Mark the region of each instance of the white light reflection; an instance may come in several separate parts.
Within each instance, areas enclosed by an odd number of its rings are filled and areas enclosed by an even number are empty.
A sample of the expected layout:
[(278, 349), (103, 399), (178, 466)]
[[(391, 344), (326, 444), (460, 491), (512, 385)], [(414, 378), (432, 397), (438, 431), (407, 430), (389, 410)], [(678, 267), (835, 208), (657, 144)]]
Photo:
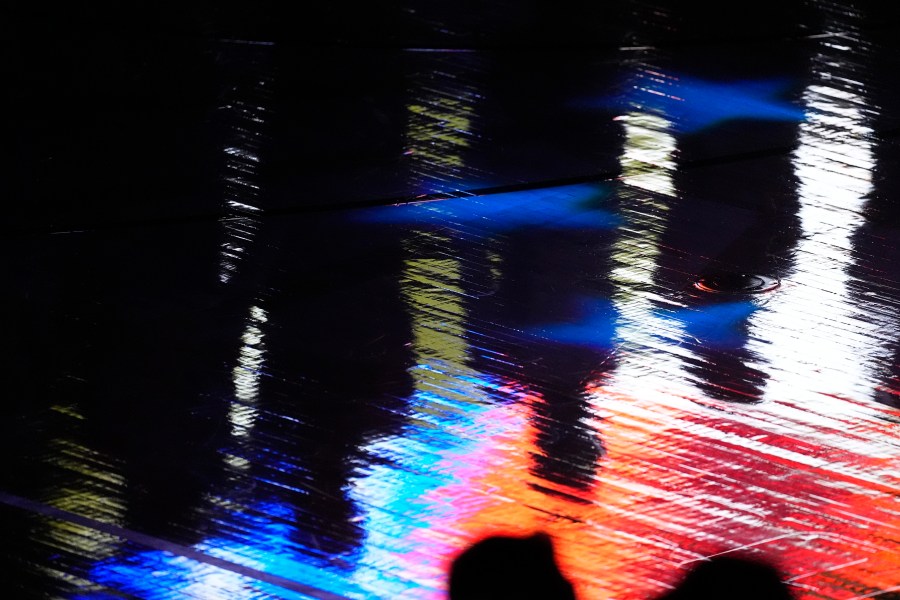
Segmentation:
[(677, 196), (672, 174), (676, 167), (675, 156), (677, 149), (672, 122), (658, 115), (638, 112), (632, 112), (615, 119), (624, 125), (625, 139), (620, 164), (622, 169), (621, 184), (618, 194), (620, 214), (624, 221), (612, 249), (612, 264), (613, 302), (619, 315), (616, 333), (620, 351), (611, 380), (604, 382), (593, 397), (594, 402), (602, 402), (604, 393), (645, 394), (654, 390), (659, 392), (684, 378), (671, 376), (681, 371), (681, 363), (671, 341), (679, 339), (681, 333), (672, 321), (661, 319), (654, 313), (654, 303), (673, 303), (654, 292), (660, 252), (660, 239), (666, 228), (669, 208), (668, 199)]
[(675, 189), (671, 174), (676, 167), (675, 159), (676, 147), (675, 139), (671, 134), (672, 123), (662, 117), (646, 113), (633, 112), (615, 119), (623, 123), (626, 136), (620, 163), (622, 168), (622, 181), (630, 186), (669, 196), (675, 196)]
[[(218, 275), (220, 283), (228, 283), (238, 271), (248, 249), (254, 242), (258, 234), (260, 209), (258, 202), (260, 187), (256, 182), (259, 165), (263, 130), (268, 118), (268, 110), (265, 105), (271, 94), (270, 79), (261, 78), (247, 89), (235, 88), (234, 93), (254, 99), (253, 103), (235, 98), (222, 106), (225, 124), (232, 134), (232, 140), (223, 148), (224, 170), (222, 179), (224, 187), (223, 207), (226, 215), (221, 219), (225, 235), (221, 244)], [(259, 52), (268, 52), (263, 47)]]
[(853, 262), (851, 239), (864, 220), (861, 214), (866, 195), (872, 190), (873, 153), (870, 123), (872, 113), (865, 96), (864, 84), (846, 77), (854, 71), (847, 48), (823, 47), (813, 64), (814, 81), (802, 95), (808, 119), (800, 125), (799, 143), (792, 159), (799, 185), (801, 237), (794, 253), (793, 270), (766, 308), (750, 318), (753, 336), (749, 346), (772, 366), (765, 396), (782, 402), (811, 403), (818, 408), (807, 418), (828, 420), (843, 412), (856, 412), (858, 408), (840, 398), (859, 400), (869, 397), (875, 384), (866, 367), (877, 362), (873, 340), (881, 326), (869, 315), (861, 314), (850, 301), (848, 268)]
[(258, 412), (255, 404), (258, 398), (260, 377), (265, 360), (265, 346), (262, 325), (268, 321), (265, 310), (255, 305), (250, 307), (250, 313), (242, 337), (242, 345), (238, 359), (238, 364), (232, 369), (232, 379), (234, 386), (234, 394), (238, 401), (231, 404), (228, 415), (232, 435), (236, 437), (246, 437), (254, 424)]
[[(224, 126), (231, 135), (222, 149), (224, 165), (222, 176), (224, 217), (220, 220), (225, 235), (220, 247), (218, 277), (221, 284), (228, 284), (241, 270), (242, 264), (254, 246), (259, 233), (261, 208), (259, 204), (261, 189), (258, 183), (258, 173), (269, 115), (272, 95), (272, 71), (267, 65), (271, 59), (272, 48), (267, 45), (254, 45), (243, 48), (230, 47), (241, 67), (256, 69), (256, 77), (252, 82), (232, 84), (221, 107)], [(241, 347), (232, 374), (235, 400), (231, 402), (228, 415), (232, 437), (240, 443), (250, 436), (258, 415), (259, 380), (265, 360), (263, 324), (268, 320), (265, 310), (254, 304), (250, 309), (241, 338)], [(251, 466), (247, 459), (237, 454), (225, 452), (222, 460), (235, 471), (245, 471)]]

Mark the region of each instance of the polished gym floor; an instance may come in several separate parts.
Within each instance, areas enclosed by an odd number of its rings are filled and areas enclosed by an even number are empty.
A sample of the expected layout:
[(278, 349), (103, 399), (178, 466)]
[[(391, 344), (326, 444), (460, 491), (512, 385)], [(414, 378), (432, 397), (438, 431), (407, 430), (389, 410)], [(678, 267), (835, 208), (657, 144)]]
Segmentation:
[(486, 534), (547, 531), (556, 543), (559, 561), (583, 600), (653, 599), (704, 558), (732, 552), (778, 564), (798, 600), (898, 600), (900, 587), (900, 22), (891, 11), (846, 2), (738, 3), (725, 14), (627, 0), (603, 6), (499, 3), (479, 12), (442, 2), (348, 16), (322, 7), (300, 25), (289, 21), (287, 9), (170, 9), (148, 5), (137, 19), (108, 7), (47, 14), (23, 9), (7, 27), (13, 49), (3, 245), (7, 313), (0, 492), (4, 597), (86, 599), (442, 599), (449, 560)]

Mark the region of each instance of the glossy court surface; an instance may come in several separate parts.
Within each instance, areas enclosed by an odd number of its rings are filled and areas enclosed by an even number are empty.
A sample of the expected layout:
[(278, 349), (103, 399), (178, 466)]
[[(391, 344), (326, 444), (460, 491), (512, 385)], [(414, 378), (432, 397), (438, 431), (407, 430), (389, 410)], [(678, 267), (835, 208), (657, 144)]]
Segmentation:
[(572, 4), (495, 5), (476, 13), (437, 4), (353, 13), (317, 7), (300, 24), (279, 7), (193, 10), (146, 7), (137, 19), (109, 7), (49, 14), (24, 9), (13, 16), (10, 133), (4, 244), (7, 324), (0, 487), (5, 597), (86, 599), (444, 598), (446, 565), (462, 548), (488, 534), (546, 531), (555, 539), (560, 562), (582, 599), (654, 599), (705, 557), (735, 552), (775, 562), (798, 599), (900, 599), (900, 20), (884, 8), (827, 2), (740, 4), (729, 14), (622, 1), (607, 7)]

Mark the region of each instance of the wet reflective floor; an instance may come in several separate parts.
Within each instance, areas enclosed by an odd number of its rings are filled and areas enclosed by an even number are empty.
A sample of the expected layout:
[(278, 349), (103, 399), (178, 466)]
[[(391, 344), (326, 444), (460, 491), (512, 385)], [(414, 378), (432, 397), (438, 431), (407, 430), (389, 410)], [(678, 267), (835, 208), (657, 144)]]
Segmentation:
[(800, 600), (900, 599), (900, 84), (900, 19), (882, 6), (824, 2), (747, 4), (741, 18), (649, 3), (619, 2), (607, 7), (496, 4), (483, 12), (403, 6), (348, 15), (320, 7), (297, 29), (278, 8), (144, 9), (139, 26), (110, 7), (49, 15), (23, 9), (13, 17), (10, 92), (7, 218), (1, 239), (8, 290), (0, 490), (0, 550), (11, 598), (119, 599), (444, 598), (446, 565), (462, 548), (488, 534), (546, 531), (554, 538), (562, 566), (582, 599), (654, 599), (705, 557), (736, 552), (775, 562)]

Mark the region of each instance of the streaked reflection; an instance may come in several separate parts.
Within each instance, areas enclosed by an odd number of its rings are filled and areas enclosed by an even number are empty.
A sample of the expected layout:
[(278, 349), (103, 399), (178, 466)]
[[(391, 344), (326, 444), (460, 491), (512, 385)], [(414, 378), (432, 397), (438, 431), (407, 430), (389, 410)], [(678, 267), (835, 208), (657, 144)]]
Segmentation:
[[(122, 471), (121, 466), (99, 451), (88, 447), (69, 437), (60, 437), (51, 441), (46, 457), (52, 461), (52, 468), (61, 470), (65, 477), (56, 481), (55, 485), (48, 487), (48, 495), (45, 500), (50, 506), (107, 523), (123, 527), (127, 506), (121, 492), (126, 488), (127, 481)], [(102, 561), (116, 554), (123, 542), (119, 537), (76, 523), (52, 519), (46, 521), (48, 542), (58, 551), (67, 552), (96, 561)], [(88, 580), (72, 581), (76, 578), (55, 569), (51, 566), (41, 566), (50, 579), (64, 578), (76, 584), (84, 591), (102, 587)], [(56, 405), (51, 409), (69, 419), (76, 428), (84, 421), (84, 417), (76, 405)]]
[[(757, 401), (766, 377), (755, 356), (746, 349), (748, 316), (758, 307), (752, 302), (728, 302), (727, 298), (691, 293), (689, 283), (720, 260), (731, 262), (723, 253), (715, 231), (704, 232), (704, 227), (719, 227), (717, 221), (729, 213), (727, 205), (704, 205), (703, 192), (716, 185), (728, 190), (723, 169), (690, 168), (678, 176), (684, 189), (675, 189), (677, 138), (682, 137), (689, 152), (704, 135), (697, 132), (734, 118), (771, 121), (802, 120), (803, 111), (778, 98), (789, 86), (789, 80), (711, 82), (672, 73), (652, 66), (639, 67), (625, 99), (630, 101), (629, 112), (617, 119), (623, 123), (626, 135), (622, 158), (621, 212), (629, 220), (615, 254), (613, 277), (620, 296), (640, 294), (620, 309), (629, 324), (620, 329), (630, 340), (624, 345), (640, 349), (630, 360), (645, 364), (659, 381), (641, 380), (641, 385), (689, 396), (705, 396), (733, 401)], [(765, 263), (763, 250), (771, 249), (774, 235), (765, 230), (782, 224), (761, 215), (747, 232), (749, 243), (743, 243), (741, 263)], [(628, 376), (628, 360), (616, 382), (637, 381)]]
[[(619, 237), (613, 247), (611, 277), (615, 285), (614, 298), (622, 315), (630, 315), (631, 324), (635, 325), (649, 316), (650, 301), (659, 297), (652, 295), (660, 252), (659, 239), (665, 229), (669, 208), (667, 198), (677, 195), (672, 175), (675, 166), (676, 141), (671, 131), (671, 122), (659, 116), (632, 112), (617, 119), (624, 125), (625, 137), (620, 163), (622, 170), (621, 182), (626, 185), (619, 193), (619, 213), (624, 220)], [(636, 190), (645, 190), (652, 193), (646, 194)], [(630, 330), (626, 335), (636, 333)]]
[[(274, 77), (271, 66), (272, 49), (269, 45), (230, 46), (226, 55), (233, 61), (235, 79), (229, 83), (220, 112), (224, 127), (229, 136), (223, 147), (223, 171), (222, 175), (224, 216), (220, 219), (224, 233), (219, 255), (219, 281), (226, 285), (242, 272), (242, 265), (255, 246), (261, 224), (261, 192), (258, 175), (271, 109)], [(228, 415), (232, 436), (239, 441), (249, 437), (258, 413), (259, 380), (265, 360), (264, 324), (267, 320), (266, 311), (257, 304), (251, 306), (242, 332), (239, 353), (231, 374), (235, 399), (229, 406)], [(224, 459), (229, 466), (239, 470), (247, 470), (249, 462), (238, 454), (226, 453)]]
[(231, 370), (235, 396), (239, 402), (232, 403), (229, 409), (228, 417), (232, 427), (232, 435), (239, 437), (247, 437), (257, 414), (256, 402), (259, 394), (259, 383), (265, 359), (266, 347), (262, 328), (268, 319), (265, 310), (255, 305), (250, 307), (249, 315), (241, 339), (242, 343), (237, 365)]
[(677, 355), (670, 347), (681, 336), (676, 325), (659, 317), (657, 307), (674, 303), (658, 293), (657, 278), (661, 253), (660, 240), (668, 224), (669, 202), (678, 195), (672, 174), (676, 168), (677, 144), (672, 121), (661, 115), (637, 111), (633, 105), (631, 111), (615, 119), (623, 125), (625, 136), (620, 161), (622, 173), (618, 198), (619, 210), (623, 223), (612, 249), (610, 278), (613, 284), (612, 300), (619, 316), (616, 325), (616, 336), (620, 349), (619, 366), (608, 380), (595, 382), (592, 402), (598, 415), (602, 413), (610, 395), (659, 393), (679, 378), (672, 376), (681, 370)]
[[(408, 424), (402, 434), (374, 440), (363, 449), (369, 459), (352, 483), (351, 496), (363, 509), (363, 525), (369, 535), (352, 581), (373, 593), (391, 596), (419, 586), (438, 590), (443, 582), (443, 571), (424, 569), (407, 572), (410, 566), (396, 557), (414, 550), (406, 538), (422, 527), (433, 527), (451, 517), (453, 505), (436, 505), (427, 500), (429, 494), (464, 475), (467, 453), (481, 444), (487, 431), (503, 430), (506, 424), (482, 421), (493, 405), (506, 396), (500, 383), (470, 367), (471, 351), (467, 304), (473, 300), (465, 291), (463, 279), (465, 266), (462, 258), (453, 254), (454, 240), (439, 234), (425, 231), (411, 233), (404, 243), (405, 258), (400, 276), (401, 294), (412, 324), (411, 341), (414, 365), (410, 370), (416, 392), (409, 400)], [(458, 467), (458, 472), (446, 470), (447, 459)], [(491, 265), (497, 272), (503, 267), (494, 260)]]
[(470, 146), (469, 139), (473, 109), (468, 102), (456, 97), (434, 95), (420, 98), (420, 103), (412, 103), (407, 106), (410, 123), (408, 129), (408, 147), (414, 163), (420, 165), (417, 174), (421, 176), (448, 171), (455, 175), (464, 164), (460, 153)]
[(457, 229), (458, 232), (476, 236), (489, 236), (529, 227), (552, 229), (611, 229), (620, 224), (620, 218), (606, 206), (613, 189), (609, 184), (590, 183), (520, 191), (403, 204), (356, 211), (351, 218), (374, 223), (394, 223)]
[(411, 77), (408, 101), (406, 105), (407, 121), (405, 132), (405, 154), (410, 160), (410, 178), (421, 193), (463, 190), (473, 174), (465, 162), (465, 154), (478, 140), (477, 107), (482, 95), (476, 86), (478, 57), (465, 55), (414, 57), (425, 62)]
[[(238, 271), (250, 248), (254, 243), (258, 233), (260, 209), (257, 200), (259, 188), (254, 182), (259, 160), (258, 154), (260, 141), (254, 135), (249, 135), (239, 129), (235, 133), (239, 146), (229, 146), (224, 149), (226, 170), (229, 174), (224, 178), (225, 192), (224, 206), (226, 215), (221, 220), (225, 235), (220, 251), (219, 280), (227, 284)], [(254, 107), (262, 113), (263, 107)], [(240, 109), (240, 114), (249, 109)], [(230, 104), (225, 108), (233, 108)]]
[[(852, 379), (865, 371), (865, 365), (848, 368), (851, 356), (863, 363), (874, 359), (861, 340), (825, 339), (852, 326), (859, 335), (867, 332), (843, 300), (848, 291), (849, 237), (857, 225), (852, 214), (870, 184), (867, 164), (871, 162), (864, 94), (842, 83), (833, 91), (819, 72), (804, 97), (812, 117), (802, 130), (794, 164), (801, 184), (803, 233), (794, 270), (767, 306), (738, 301), (687, 307), (664, 295), (660, 271), (663, 234), (671, 228), (677, 127), (669, 117), (633, 106), (619, 120), (623, 126), (622, 179), (613, 200), (621, 210), (614, 243), (594, 246), (595, 269), (565, 253), (573, 247), (553, 240), (559, 221), (582, 211), (579, 202), (541, 205), (541, 197), (565, 199), (573, 190), (538, 192), (491, 210), (441, 203), (396, 209), (397, 222), (431, 225), (406, 235), (400, 272), (377, 274), (400, 279), (400, 298), (409, 317), (414, 392), (402, 402), (401, 432), (353, 439), (355, 475), (342, 490), (360, 507), (349, 519), (365, 533), (361, 549), (338, 556), (307, 556), (298, 551), (296, 504), (261, 501), (265, 486), (316, 497), (323, 503), (345, 501), (312, 485), (301, 467), (268, 440), (259, 443), (260, 490), (246, 508), (226, 498), (227, 524), (192, 549), (351, 597), (441, 597), (447, 558), (475, 537), (501, 527), (514, 533), (546, 528), (560, 541), (561, 560), (585, 597), (639, 598), (659, 594), (678, 569), (718, 552), (778, 553), (789, 561), (792, 579), (809, 599), (833, 596), (818, 583), (861, 573), (869, 579), (859, 598), (892, 588), (897, 544), (882, 533), (895, 522), (897, 478), (894, 427), (872, 417), (863, 405), (845, 400), (824, 405), (826, 394), (860, 391), (847, 382), (842, 388), (822, 374), (824, 367)], [(485, 291), (508, 275), (508, 249), (494, 237), (460, 235), (481, 219), (539, 232), (521, 243), (549, 243), (532, 256), (566, 260), (558, 278), (526, 272), (527, 286), (552, 284), (540, 300), (511, 298), (530, 309), (557, 308), (572, 295), (582, 320), (538, 327), (529, 338), (617, 352), (613, 368), (587, 384), (573, 375), (581, 357), (538, 345), (530, 369), (538, 381), (551, 370), (558, 397), (590, 412), (576, 415), (578, 428), (603, 442), (605, 456), (599, 469), (598, 450), (576, 468), (590, 485), (551, 489), (534, 487), (536, 457), (577, 464), (581, 458), (569, 448), (552, 457), (541, 437), (566, 436), (565, 421), (555, 431), (539, 411), (548, 396), (519, 381), (483, 373), (472, 366), (477, 352), (515, 363), (490, 347), (503, 335), (514, 339), (512, 318), (478, 321), (472, 303), (494, 301), (478, 294), (472, 273), (486, 273)], [(101, 561), (92, 575), (98, 581), (139, 597), (296, 597), (292, 592), (162, 552), (140, 552)], [(693, 390), (682, 365), (702, 347), (713, 351), (747, 345), (781, 370), (765, 404), (710, 410), (686, 399)], [(238, 363), (231, 374), (237, 403), (229, 415), (233, 436), (243, 443), (251, 438), (266, 352), (267, 311), (257, 302), (246, 317)], [(585, 198), (593, 219), (574, 228), (588, 230), (581, 242), (607, 230), (596, 221), (598, 189)], [(572, 273), (590, 282), (598, 296), (583, 296)], [(319, 423), (293, 423), (290, 413), (276, 415), (297, 429)], [(464, 161), (421, 168), (465, 168)]]
[[(622, 181), (630, 186), (669, 196), (675, 196), (676, 192), (671, 172), (675, 169), (676, 140), (672, 134), (672, 123), (664, 117), (647, 113), (631, 112), (616, 119), (622, 123), (625, 131), (625, 141), (620, 161), (622, 172)], [(664, 204), (647, 199), (646, 203), (656, 210), (666, 210)]]
[(268, 64), (271, 60), (272, 47), (262, 45), (244, 46), (231, 45), (225, 55), (233, 61), (230, 65), (236, 73), (235, 80), (230, 82), (219, 112), (222, 123), (229, 135), (222, 148), (223, 170), (222, 175), (224, 216), (221, 220), (225, 235), (220, 247), (219, 280), (225, 284), (235, 276), (257, 236), (261, 208), (259, 202), (260, 188), (258, 174), (272, 98), (273, 75)]
[(765, 310), (752, 318), (751, 323), (764, 337), (752, 345), (772, 366), (767, 397), (798, 402), (814, 402), (827, 411), (852, 410), (848, 404), (833, 397), (860, 399), (869, 395), (874, 384), (867, 366), (881, 359), (873, 355), (872, 339), (878, 328), (868, 315), (860, 314), (849, 301), (850, 276), (846, 273), (853, 260), (850, 238), (864, 222), (861, 212), (872, 186), (873, 157), (871, 116), (864, 83), (853, 79), (852, 50), (825, 40), (813, 60), (813, 80), (802, 95), (808, 118), (800, 127), (798, 145), (793, 158), (799, 189), (801, 238), (794, 252), (794, 268)]
[(612, 298), (580, 298), (581, 314), (576, 323), (552, 324), (539, 328), (539, 333), (549, 339), (568, 344), (609, 349), (612, 343), (623, 351), (624, 362), (616, 367), (614, 380), (628, 381), (636, 374), (633, 370), (659, 369), (664, 372), (676, 367), (660, 368), (658, 361), (665, 360), (669, 353), (653, 351), (665, 339), (677, 338), (677, 327), (657, 317), (654, 306), (659, 303), (672, 303), (657, 293), (655, 280), (661, 251), (660, 238), (666, 227), (669, 199), (677, 195), (671, 172), (675, 169), (676, 142), (670, 121), (658, 115), (632, 111), (615, 119), (623, 125), (625, 136), (620, 162), (622, 173), (616, 199), (619, 224), (616, 240), (611, 250), (610, 279), (612, 286)]
[(401, 275), (401, 293), (412, 323), (412, 349), (416, 366), (412, 370), (415, 388), (423, 394), (422, 398), (439, 398), (448, 393), (451, 399), (463, 401), (472, 400), (466, 396), (471, 391), (471, 385), (465, 383), (463, 393), (455, 392), (454, 387), (458, 378), (470, 379), (475, 374), (468, 368), (467, 313), (464, 304), (466, 299), (461, 284), (461, 260), (444, 252), (450, 240), (437, 234), (423, 233), (415, 235), (403, 245), (406, 257)]
[(623, 96), (615, 99), (613, 103), (622, 108), (661, 117), (671, 121), (673, 129), (681, 133), (694, 133), (731, 120), (803, 121), (804, 112), (782, 98), (790, 82), (784, 79), (741, 80), (724, 82), (708, 81), (645, 67), (641, 71)]

